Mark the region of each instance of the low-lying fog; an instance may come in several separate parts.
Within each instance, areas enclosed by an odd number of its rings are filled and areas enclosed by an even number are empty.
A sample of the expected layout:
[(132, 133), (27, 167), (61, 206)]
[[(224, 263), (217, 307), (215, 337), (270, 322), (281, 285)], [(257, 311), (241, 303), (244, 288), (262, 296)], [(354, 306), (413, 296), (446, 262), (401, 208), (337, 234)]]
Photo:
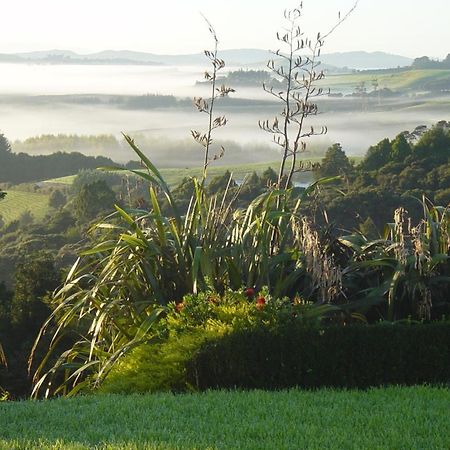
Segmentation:
[[(204, 67), (199, 67), (103, 66), (1, 64), (2, 75), (0, 83), (0, 130), (12, 141), (42, 134), (112, 134), (118, 137), (122, 130), (133, 135), (143, 134), (150, 138), (172, 141), (183, 140), (189, 137), (191, 129), (203, 130), (206, 125), (206, 117), (187, 105), (178, 108), (138, 109), (122, 108), (113, 103), (84, 104), (62, 99), (59, 95), (94, 94), (133, 95), (154, 94), (170, 94), (179, 97), (188, 97), (206, 95), (206, 86), (195, 86), (196, 81), (201, 80)], [(361, 155), (373, 144), (385, 137), (392, 137), (404, 130), (412, 130), (418, 125), (430, 125), (440, 120), (448, 119), (449, 103), (436, 101), (419, 103), (415, 102), (392, 103), (376, 111), (363, 111), (357, 100), (323, 100), (322, 107), (325, 112), (311, 121), (316, 126), (324, 125), (328, 127), (328, 136), (312, 139), (312, 147), (327, 147), (333, 142), (340, 142), (349, 155)], [(261, 89), (238, 87), (234, 98), (266, 100), (267, 104), (252, 104), (222, 107), (218, 104), (217, 114), (225, 112), (229, 121), (226, 127), (217, 131), (217, 139), (236, 141), (243, 146), (270, 144), (271, 137), (259, 129), (258, 120), (271, 118), (280, 106), (269, 102), (272, 98)], [(113, 155), (116, 159), (127, 160), (131, 155)], [(335, 107), (339, 101), (351, 104), (345, 108)], [(261, 152), (261, 158), (267, 158), (267, 152)], [(42, 95), (50, 96), (41, 102)], [(258, 154), (253, 158), (258, 161)]]

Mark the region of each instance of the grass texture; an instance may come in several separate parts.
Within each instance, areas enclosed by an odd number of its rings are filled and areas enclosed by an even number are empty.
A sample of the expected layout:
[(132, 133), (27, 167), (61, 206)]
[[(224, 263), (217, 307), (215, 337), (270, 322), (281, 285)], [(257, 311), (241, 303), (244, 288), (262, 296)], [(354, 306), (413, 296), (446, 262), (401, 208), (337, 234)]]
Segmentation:
[[(272, 162), (221, 166), (211, 166), (208, 170), (208, 175), (210, 179), (216, 176), (223, 175), (228, 170), (233, 173), (234, 178), (240, 181), (255, 171), (259, 175), (263, 173), (269, 166), (278, 172), (279, 162)], [(203, 169), (199, 167), (191, 168), (161, 168), (159, 170), (167, 183), (171, 187), (176, 187), (186, 177), (200, 177)], [(55, 184), (72, 185), (76, 175), (72, 175), (64, 177), (45, 180), (45, 183)], [(306, 182), (310, 182), (313, 178), (311, 173), (305, 173), (301, 178)], [(313, 162), (320, 162), (323, 157), (312, 157), (304, 159)], [(351, 158), (358, 161), (362, 158)]]
[(372, 91), (372, 80), (377, 79), (380, 88), (388, 88), (394, 90), (404, 90), (406, 89), (421, 90), (423, 86), (430, 82), (446, 80), (450, 80), (450, 70), (432, 69), (424, 70), (410, 70), (402, 72), (394, 71), (387, 71), (380, 73), (375, 73), (370, 71), (364, 72), (365, 71), (350, 74), (336, 75), (331, 74), (327, 76), (323, 84), (335, 91), (344, 90), (354, 90), (355, 86), (361, 82), (365, 82), (368, 89)]
[(206, 393), (182, 395), (165, 394), (149, 395), (101, 395), (37, 402), (25, 401), (0, 404), (0, 449), (189, 449), (411, 449), (450, 449), (450, 389), (423, 387), (405, 388), (391, 387), (364, 391), (335, 391), (331, 390), (309, 391), (292, 390), (277, 392), (256, 391), (246, 392), (211, 391)]
[(49, 195), (45, 194), (22, 191), (17, 191), (9, 189), (6, 189), (7, 195), (0, 203), (0, 215), (6, 223), (8, 223), (19, 218), (24, 212), (28, 211), (33, 215), (36, 220), (40, 220), (44, 218), (49, 209), (48, 201), (49, 199)]

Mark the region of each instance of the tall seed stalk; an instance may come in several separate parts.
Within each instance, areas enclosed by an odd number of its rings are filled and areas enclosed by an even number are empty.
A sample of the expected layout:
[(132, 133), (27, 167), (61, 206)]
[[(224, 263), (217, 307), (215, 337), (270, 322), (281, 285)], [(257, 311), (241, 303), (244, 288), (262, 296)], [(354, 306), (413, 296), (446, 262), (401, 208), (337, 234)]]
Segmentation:
[(208, 118), (208, 126), (207, 131), (203, 133), (197, 130), (190, 130), (195, 141), (201, 145), (204, 149), (204, 158), (202, 176), (202, 184), (203, 186), (207, 175), (207, 168), (211, 162), (223, 157), (225, 150), (221, 145), (218, 152), (211, 156), (213, 140), (212, 135), (214, 130), (227, 125), (227, 119), (225, 115), (214, 117), (214, 110), (216, 99), (227, 96), (236, 90), (224, 85), (217, 87), (218, 78), (218, 74), (225, 66), (224, 60), (218, 57), (218, 49), (219, 41), (215, 29), (208, 20), (204, 17), (207, 24), (214, 43), (213, 50), (205, 50), (203, 54), (210, 60), (212, 68), (212, 72), (205, 71), (204, 76), (205, 80), (211, 84), (211, 93), (209, 98), (205, 99), (201, 97), (194, 97), (194, 104), (199, 112), (207, 114)]
[[(281, 113), (272, 120), (258, 121), (261, 129), (273, 135), (273, 140), (281, 149), (281, 159), (277, 183), (277, 188), (286, 189), (291, 185), (293, 176), (297, 171), (306, 169), (308, 165), (297, 164), (299, 154), (305, 152), (307, 146), (306, 139), (313, 136), (327, 134), (327, 127), (323, 126), (318, 129), (306, 124), (308, 117), (317, 115), (319, 110), (315, 99), (328, 93), (316, 85), (325, 78), (324, 70), (319, 70), (320, 63), (319, 58), (326, 39), (333, 33), (335, 29), (347, 19), (357, 6), (358, 0), (344, 16), (339, 15), (337, 23), (324, 35), (319, 32), (315, 39), (310, 39), (303, 31), (300, 25), (300, 21), (303, 15), (303, 2), (295, 9), (285, 11), (284, 17), (287, 22), (287, 26), (282, 33), (277, 32), (277, 39), (283, 47), (271, 53), (281, 60), (270, 59), (267, 65), (270, 71), (280, 78), (284, 84), (284, 91), (275, 90), (273, 86), (263, 85), (263, 89), (282, 103), (283, 107)], [(304, 52), (310, 53), (305, 57)]]

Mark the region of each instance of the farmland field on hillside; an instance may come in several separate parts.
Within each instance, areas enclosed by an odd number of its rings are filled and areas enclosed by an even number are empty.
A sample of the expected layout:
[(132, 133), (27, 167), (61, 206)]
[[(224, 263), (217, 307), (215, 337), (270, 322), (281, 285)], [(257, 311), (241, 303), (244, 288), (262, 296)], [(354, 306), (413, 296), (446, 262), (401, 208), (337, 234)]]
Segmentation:
[(0, 205), (0, 215), (6, 223), (19, 219), (22, 214), (29, 211), (35, 219), (42, 220), (48, 211), (48, 202), (49, 196), (46, 194), (7, 189), (7, 195)]

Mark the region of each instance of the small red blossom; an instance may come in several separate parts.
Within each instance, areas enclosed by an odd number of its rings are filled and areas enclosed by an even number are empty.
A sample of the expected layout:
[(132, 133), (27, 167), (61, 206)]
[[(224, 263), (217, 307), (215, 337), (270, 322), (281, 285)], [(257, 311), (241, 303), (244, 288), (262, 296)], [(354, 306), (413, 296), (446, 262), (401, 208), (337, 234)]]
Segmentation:
[(211, 297), (208, 297), (208, 302), (214, 304), (215, 306), (218, 302), (217, 298), (213, 296), (209, 296)]
[(185, 306), (186, 305), (182, 302), (176, 304), (175, 309), (177, 312), (181, 312), (182, 310)]
[(254, 297), (255, 293), (255, 290), (254, 289), (250, 287), (250, 288), (245, 289), (244, 293), (246, 297), (250, 298)]
[(266, 301), (264, 297), (259, 297), (256, 301), (256, 308), (260, 310), (264, 308), (266, 303)]

